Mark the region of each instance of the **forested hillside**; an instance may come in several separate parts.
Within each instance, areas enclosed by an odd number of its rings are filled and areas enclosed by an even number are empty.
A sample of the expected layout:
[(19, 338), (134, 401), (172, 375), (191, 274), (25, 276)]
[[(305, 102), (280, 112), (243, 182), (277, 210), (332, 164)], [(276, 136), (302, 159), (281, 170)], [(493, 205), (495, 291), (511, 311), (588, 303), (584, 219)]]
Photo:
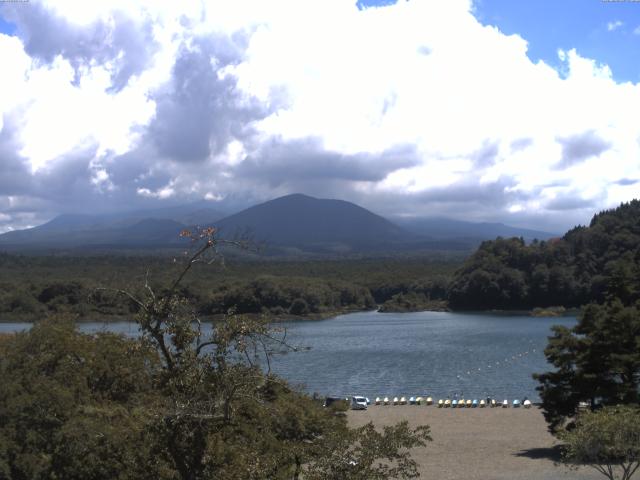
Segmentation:
[[(407, 309), (406, 304), (410, 299), (409, 309), (427, 308), (427, 300), (445, 300), (447, 285), (460, 260), (435, 257), (396, 258), (323, 261), (234, 261), (224, 268), (208, 266), (196, 267), (181, 291), (201, 315), (217, 315), (232, 310), (238, 313), (264, 313), (272, 315), (316, 318), (349, 311), (371, 309), (388, 301), (385, 310)], [(167, 257), (131, 257), (110, 255), (81, 257), (29, 256), (0, 254), (0, 321), (41, 319), (46, 314), (71, 313), (87, 320), (129, 318), (138, 310), (135, 304), (112, 294), (109, 289), (126, 289), (139, 293), (147, 279), (150, 285), (158, 288), (170, 278), (180, 264)]]
[(609, 298), (616, 297), (629, 304), (640, 298), (640, 201), (634, 200), (615, 209), (596, 214), (588, 227), (580, 226), (569, 231), (561, 238), (527, 244), (521, 239), (499, 239), (484, 242), (456, 273), (449, 287), (449, 304), (454, 309), (522, 309), (559, 305), (567, 307), (577, 307), (590, 302), (600, 303)]

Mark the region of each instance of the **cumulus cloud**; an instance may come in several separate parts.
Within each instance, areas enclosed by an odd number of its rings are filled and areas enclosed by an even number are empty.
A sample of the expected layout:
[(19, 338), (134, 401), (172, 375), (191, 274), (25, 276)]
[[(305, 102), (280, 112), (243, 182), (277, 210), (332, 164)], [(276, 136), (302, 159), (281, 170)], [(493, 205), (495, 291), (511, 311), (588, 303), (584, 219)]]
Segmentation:
[(609, 31), (613, 31), (623, 26), (623, 22), (619, 20), (615, 20), (617, 21), (611, 21), (607, 23), (607, 30)]
[(258, 0), (161, 2), (149, 0), (87, 3), (46, 1), (1, 5), (0, 15), (17, 26), (15, 36), (0, 35), (0, 55), (3, 59), (3, 88), (0, 95), (0, 231), (35, 224), (57, 213), (132, 208), (207, 198), (238, 207), (293, 192), (353, 200), (386, 216), (406, 212), (493, 221), (502, 220), (541, 228), (587, 221), (586, 210), (607, 208), (637, 195), (640, 149), (635, 111), (640, 111), (640, 84), (616, 82), (609, 68), (570, 49), (558, 51), (559, 68), (529, 60), (527, 39), (507, 34), (474, 18), (472, 0), (412, 0), (378, 8), (365, 8), (354, 1)]

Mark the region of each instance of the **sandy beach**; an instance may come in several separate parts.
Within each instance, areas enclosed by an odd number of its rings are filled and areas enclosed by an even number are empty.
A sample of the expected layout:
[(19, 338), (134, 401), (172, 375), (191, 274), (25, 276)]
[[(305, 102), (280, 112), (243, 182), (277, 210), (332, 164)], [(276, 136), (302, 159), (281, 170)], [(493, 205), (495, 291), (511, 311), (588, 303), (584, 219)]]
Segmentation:
[(434, 406), (372, 406), (365, 411), (349, 411), (348, 416), (350, 425), (359, 426), (371, 421), (378, 427), (392, 424), (405, 419), (413, 426), (424, 424), (430, 425), (433, 440), (426, 447), (412, 451), (413, 457), (420, 465), (421, 478), (444, 480), (585, 480), (605, 478), (589, 467), (573, 470), (561, 465), (555, 465), (554, 460), (558, 454), (554, 437), (549, 434), (541, 411), (535, 407), (528, 410), (523, 408), (441, 409)]

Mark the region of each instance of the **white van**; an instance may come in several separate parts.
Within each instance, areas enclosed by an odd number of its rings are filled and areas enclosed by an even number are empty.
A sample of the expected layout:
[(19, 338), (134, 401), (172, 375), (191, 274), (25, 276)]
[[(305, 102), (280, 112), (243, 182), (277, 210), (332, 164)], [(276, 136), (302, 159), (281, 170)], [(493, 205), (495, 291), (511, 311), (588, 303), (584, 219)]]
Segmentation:
[(354, 410), (366, 410), (367, 408), (367, 400), (365, 397), (361, 396), (352, 396), (351, 399), (351, 409)]

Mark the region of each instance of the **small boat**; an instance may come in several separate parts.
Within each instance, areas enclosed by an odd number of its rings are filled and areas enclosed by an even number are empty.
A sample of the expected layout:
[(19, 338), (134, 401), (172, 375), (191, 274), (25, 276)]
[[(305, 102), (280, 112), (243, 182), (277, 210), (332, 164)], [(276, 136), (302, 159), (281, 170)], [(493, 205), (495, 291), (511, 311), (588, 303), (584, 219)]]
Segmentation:
[(516, 399), (514, 399), (513, 402), (513, 407), (515, 408), (519, 408), (520, 406), (520, 400)]
[(471, 408), (472, 404), (472, 400), (471, 399), (467, 399), (465, 404), (466, 408)]
[(445, 403), (442, 399), (439, 399), (437, 404), (438, 408), (443, 408)]
[(400, 404), (402, 405), (406, 405), (407, 403), (406, 396), (405, 398), (404, 396), (400, 398)]
[(421, 405), (422, 404), (424, 400), (423, 401), (423, 397), (420, 397), (420, 396), (415, 399), (415, 403), (418, 405)]
[(445, 400), (444, 405), (445, 408), (449, 408), (453, 406), (451, 401), (452, 400), (449, 399)]
[(495, 399), (491, 399), (490, 404), (491, 408), (495, 408), (497, 405), (497, 403)]
[(455, 399), (451, 401), (451, 408), (457, 408), (458, 404), (458, 400), (456, 399)]
[(375, 405), (379, 405), (381, 404), (381, 400), (380, 397), (376, 397), (375, 401)]
[(383, 402), (384, 405), (389, 405), (390, 403), (390, 401), (388, 397), (384, 397)]
[(479, 403), (477, 399), (474, 399), (472, 402), (472, 408), (477, 408)]
[(531, 406), (531, 401), (527, 399), (526, 398), (523, 402), (523, 407), (527, 409), (529, 409)]
[(413, 396), (409, 398), (409, 403), (410, 405), (414, 405), (416, 404), (416, 400)]
[(503, 408), (507, 408), (509, 407), (509, 403), (507, 399), (503, 400), (502, 405)]
[(481, 399), (479, 403), (479, 407), (481, 408), (485, 408), (486, 406), (486, 401), (483, 399)]
[(393, 405), (398, 405), (399, 401), (398, 397), (394, 397), (393, 400)]
[(431, 397), (427, 397), (426, 402), (427, 405), (432, 405), (433, 403), (433, 398)]

